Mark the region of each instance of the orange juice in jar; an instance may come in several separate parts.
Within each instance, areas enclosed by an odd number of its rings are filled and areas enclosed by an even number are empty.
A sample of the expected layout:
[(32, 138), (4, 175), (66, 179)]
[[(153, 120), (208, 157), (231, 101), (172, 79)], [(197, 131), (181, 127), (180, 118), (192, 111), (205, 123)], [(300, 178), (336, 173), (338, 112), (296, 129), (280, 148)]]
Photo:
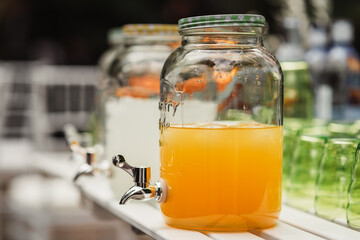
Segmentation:
[(238, 231), (268, 228), (275, 224), (281, 209), (283, 84), (281, 68), (275, 57), (263, 45), (262, 38), (266, 30), (266, 23), (264, 17), (258, 15), (236, 14), (192, 17), (179, 20), (179, 27), (183, 45), (170, 55), (163, 68), (160, 86), (160, 144), (161, 178), (167, 192), (166, 199), (161, 202), (161, 209), (167, 224), (181, 228), (210, 231)]
[(270, 227), (276, 223), (281, 207), (281, 181), (282, 159), (282, 127), (251, 123), (247, 123), (229, 126), (223, 123), (211, 123), (203, 125), (172, 126), (162, 131), (160, 148), (161, 170), (161, 177), (167, 183), (168, 195), (167, 201), (160, 206), (168, 224), (177, 227), (188, 228), (200, 230), (217, 230), (224, 231), (245, 230)]

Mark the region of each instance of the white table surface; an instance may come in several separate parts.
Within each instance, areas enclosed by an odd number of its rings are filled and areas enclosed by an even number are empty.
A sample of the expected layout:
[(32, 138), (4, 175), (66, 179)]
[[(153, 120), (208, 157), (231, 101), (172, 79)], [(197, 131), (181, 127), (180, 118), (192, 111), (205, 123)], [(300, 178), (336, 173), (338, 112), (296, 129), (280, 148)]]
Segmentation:
[[(269, 239), (304, 240), (319, 239), (360, 240), (360, 232), (349, 228), (340, 224), (322, 219), (312, 214), (303, 212), (287, 206), (283, 205), (279, 221), (275, 227), (263, 230), (244, 232), (221, 233), (219, 232), (202, 232), (183, 230), (170, 227), (165, 224), (159, 209), (144, 202), (136, 203), (132, 203), (120, 206), (112, 194), (108, 179), (103, 176), (82, 176), (77, 183), (78, 187), (86, 198), (112, 214), (122, 219), (155, 239), (165, 239), (178, 240), (182, 239), (201, 240), (208, 240), (212, 239), (216, 240)], [(69, 160), (70, 154), (44, 153), (32, 153), (33, 159), (31, 166), (35, 169), (49, 175), (63, 178), (71, 181), (75, 174), (79, 165)]]

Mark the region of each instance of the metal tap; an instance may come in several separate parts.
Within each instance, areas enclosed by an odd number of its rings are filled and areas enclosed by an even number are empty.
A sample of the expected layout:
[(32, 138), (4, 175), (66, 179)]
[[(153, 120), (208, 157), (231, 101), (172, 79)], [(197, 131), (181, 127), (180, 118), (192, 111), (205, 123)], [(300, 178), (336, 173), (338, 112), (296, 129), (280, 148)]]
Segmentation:
[(122, 197), (119, 204), (123, 205), (127, 203), (132, 200), (136, 200), (145, 201), (155, 198), (159, 203), (165, 202), (167, 195), (167, 188), (164, 181), (157, 182), (153, 185), (150, 184), (151, 172), (151, 168), (146, 166), (133, 167), (127, 163), (122, 155), (115, 155), (112, 160), (114, 165), (122, 169), (132, 176), (134, 181), (135, 185), (130, 188)]
[(71, 152), (72, 152), (71, 159), (77, 161), (75, 160), (84, 159), (86, 156), (86, 150), (81, 144), (81, 137), (79, 133), (75, 127), (71, 124), (66, 124), (63, 128), (64, 133), (67, 144)]
[(94, 149), (90, 148), (87, 148), (86, 151), (86, 156), (85, 163), (81, 164), (73, 180), (74, 181), (76, 181), (80, 176), (85, 175), (93, 175), (94, 171), (94, 167), (93, 165), (95, 162), (96, 157), (96, 153)]
[(86, 154), (85, 163), (81, 164), (73, 180), (75, 182), (80, 176), (85, 175), (92, 176), (96, 174), (96, 173), (100, 173), (104, 175), (109, 176), (110, 174), (110, 167), (107, 161), (102, 161), (98, 163), (97, 160), (97, 155), (101, 155), (101, 150), (99, 150), (100, 146), (99, 145), (97, 149), (96, 146), (92, 148), (89, 148), (91, 147), (85, 149)]
[(87, 133), (80, 134), (74, 126), (70, 124), (66, 124), (64, 127), (64, 131), (67, 143), (72, 153), (72, 159), (79, 161), (82, 163), (72, 181), (76, 181), (80, 176), (85, 175), (93, 175), (97, 173), (100, 173), (109, 177), (110, 173), (110, 164), (106, 161), (98, 161), (98, 156), (102, 155), (104, 151), (102, 145), (97, 144), (92, 147), (87, 147), (90, 143), (91, 136)]

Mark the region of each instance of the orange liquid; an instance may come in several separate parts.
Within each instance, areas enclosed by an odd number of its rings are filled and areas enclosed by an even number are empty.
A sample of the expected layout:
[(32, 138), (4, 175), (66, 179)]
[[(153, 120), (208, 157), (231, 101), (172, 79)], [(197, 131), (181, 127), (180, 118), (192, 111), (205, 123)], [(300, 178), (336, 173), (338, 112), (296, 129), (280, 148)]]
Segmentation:
[(282, 147), (282, 127), (255, 124), (244, 124), (232, 127), (215, 124), (199, 127), (191, 126), (179, 127), (173, 126), (164, 130), (160, 137), (161, 155), (161, 178), (167, 183), (168, 193), (166, 201), (160, 206), (167, 224), (175, 227), (200, 230), (219, 231), (234, 231), (267, 228), (275, 224), (281, 209)]

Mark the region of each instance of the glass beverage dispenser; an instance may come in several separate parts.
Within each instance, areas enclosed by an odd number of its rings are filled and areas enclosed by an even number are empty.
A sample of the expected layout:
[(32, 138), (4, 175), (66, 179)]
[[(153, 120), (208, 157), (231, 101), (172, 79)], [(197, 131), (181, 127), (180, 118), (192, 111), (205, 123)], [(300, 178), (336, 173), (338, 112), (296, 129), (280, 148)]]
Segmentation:
[(182, 19), (178, 22), (183, 44), (169, 56), (162, 70), (160, 90), (160, 143), (161, 179), (153, 185), (150, 182), (150, 169), (146, 167), (132, 167), (121, 154), (113, 158), (113, 163), (133, 176), (135, 184), (121, 199), (120, 204), (124, 204), (131, 200), (147, 200), (155, 197), (160, 203), (161, 210), (167, 224), (180, 228), (215, 231), (231, 231), (267, 228), (274, 225), (281, 209), (282, 153), (282, 127), (283, 83), (281, 68), (275, 57), (263, 45), (263, 36), (266, 30), (266, 22), (263, 16), (243, 14), (192, 17)]
[[(144, 163), (154, 168), (153, 176), (160, 176), (159, 148), (158, 143), (159, 139), (158, 124), (159, 115), (158, 111), (158, 107), (160, 87), (160, 72), (165, 61), (172, 51), (179, 46), (180, 40), (178, 33), (178, 27), (174, 25), (152, 24), (129, 24), (122, 27), (122, 39), (123, 49), (113, 61), (109, 70), (110, 79), (106, 87), (106, 98), (104, 106), (105, 118), (104, 122), (105, 130), (105, 157), (110, 158), (120, 151), (126, 158), (131, 159), (136, 164)], [(126, 173), (119, 171), (112, 171), (111, 184), (115, 197), (120, 197), (133, 183)]]
[(101, 74), (99, 82), (97, 84), (96, 100), (95, 104), (96, 104), (95, 112), (94, 112), (90, 123), (91, 125), (91, 131), (93, 144), (98, 144), (104, 146), (105, 142), (105, 103), (109, 89), (112, 85), (113, 82), (116, 81), (116, 77), (117, 73), (113, 77), (113, 69), (118, 63), (124, 51), (124, 35), (122, 27), (118, 27), (109, 30), (107, 38), (110, 48), (102, 54), (99, 60), (98, 64)]

